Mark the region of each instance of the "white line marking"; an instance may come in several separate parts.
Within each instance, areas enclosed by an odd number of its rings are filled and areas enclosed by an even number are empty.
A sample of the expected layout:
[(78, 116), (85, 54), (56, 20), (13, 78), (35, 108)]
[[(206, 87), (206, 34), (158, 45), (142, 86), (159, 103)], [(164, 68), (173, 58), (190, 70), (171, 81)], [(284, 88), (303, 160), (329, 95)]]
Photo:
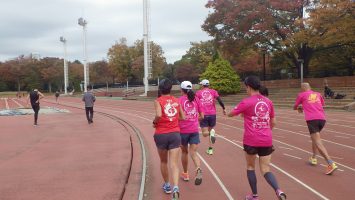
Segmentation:
[[(317, 191), (306, 184), (298, 179), (287, 172), (283, 170), (277, 166), (271, 163), (270, 164), (270, 165), (287, 176), (295, 181), (304, 187), (312, 192), (318, 196), (322, 199), (325, 200), (329, 200), (329, 199), (321, 194)], [(242, 149), (243, 149), (242, 146), (241, 146), (226, 138), (221, 138), (229, 142)]]
[[(312, 155), (314, 154), (310, 152), (305, 150), (289, 144), (282, 142), (278, 140), (274, 139), (274, 141), (278, 142), (284, 145), (289, 146), (298, 150), (302, 151), (311, 155)], [(355, 169), (346, 165), (342, 164), (341, 164), (338, 162), (336, 162), (337, 164), (343, 167), (355, 172)], [(317, 155), (317, 157), (322, 158), (321, 156)], [(330, 157), (337, 158), (333, 156), (332, 156)]]
[(280, 148), (289, 150), (293, 150), (293, 149), (281, 146), (277, 147)]
[(297, 159), (301, 160), (302, 158), (294, 156), (289, 154), (283, 153), (283, 155), (291, 157)]
[(198, 156), (201, 160), (206, 166), (213, 176), (217, 181), (220, 186), (226, 195), (229, 200), (234, 200), (233, 198), (227, 189), (222, 182), (218, 176), (209, 165), (198, 152), (197, 154)]
[[(202, 157), (198, 152), (197, 154), (201, 160), (206, 166), (214, 177), (222, 189), (225, 193), (228, 199), (230, 200), (234, 200), (233, 198), (229, 192), (220, 179), (217, 175), (204, 159)], [(151, 120), (147, 118), (139, 116), (135, 116), (140, 118), (143, 119), (144, 119), (150, 122)], [(114, 112), (124, 113), (125, 112), (115, 111)], [(221, 137), (219, 138), (224, 138), (222, 137)], [(104, 107), (103, 109), (105, 109)]]
[(9, 108), (8, 102), (8, 98), (3, 99), (5, 100), (6, 109), (8, 110)]
[(328, 129), (324, 130), (325, 132), (329, 131), (330, 132), (336, 133), (349, 136), (355, 137), (355, 135), (346, 133), (339, 132), (331, 129)]
[(15, 100), (16, 99), (10, 99), (20, 107), (23, 107), (23, 105), (22, 105)]
[(347, 139), (350, 139), (350, 137), (342, 136), (333, 136), (335, 137)]

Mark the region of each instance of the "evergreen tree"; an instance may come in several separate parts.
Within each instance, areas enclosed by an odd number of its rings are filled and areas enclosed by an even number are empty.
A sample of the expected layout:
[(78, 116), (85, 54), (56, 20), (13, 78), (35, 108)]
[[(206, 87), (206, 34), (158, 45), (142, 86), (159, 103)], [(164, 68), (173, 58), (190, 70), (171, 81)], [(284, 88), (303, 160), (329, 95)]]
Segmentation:
[(231, 94), (239, 92), (241, 88), (239, 75), (237, 74), (228, 61), (222, 58), (218, 55), (216, 59), (212, 62), (210, 62), (205, 72), (201, 75), (200, 79), (206, 79), (210, 81), (211, 88), (215, 89), (222, 94)]

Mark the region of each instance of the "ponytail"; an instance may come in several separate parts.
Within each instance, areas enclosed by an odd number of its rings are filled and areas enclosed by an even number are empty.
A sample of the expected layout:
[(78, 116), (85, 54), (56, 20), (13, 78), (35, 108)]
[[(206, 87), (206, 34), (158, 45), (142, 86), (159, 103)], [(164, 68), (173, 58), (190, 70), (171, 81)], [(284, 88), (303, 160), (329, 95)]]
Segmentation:
[(195, 93), (191, 90), (190, 89), (186, 91), (187, 95), (188, 98), (190, 102), (194, 101), (195, 97)]

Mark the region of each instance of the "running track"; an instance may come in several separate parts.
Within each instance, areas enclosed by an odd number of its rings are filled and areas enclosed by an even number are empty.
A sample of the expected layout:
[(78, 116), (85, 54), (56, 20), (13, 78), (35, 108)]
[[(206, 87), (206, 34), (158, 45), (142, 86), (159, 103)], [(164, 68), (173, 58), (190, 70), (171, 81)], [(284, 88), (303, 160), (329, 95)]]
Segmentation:
[[(277, 109), (277, 127), (274, 131), (274, 144), (276, 148), (272, 161), (272, 170), (277, 177), (281, 187), (286, 193), (289, 199), (335, 199), (348, 198), (355, 195), (353, 188), (353, 182), (355, 178), (355, 114), (337, 111), (327, 111), (328, 122), (322, 134), (323, 140), (329, 153), (338, 164), (339, 168), (332, 176), (324, 175), (324, 161), (319, 159), (320, 165), (313, 167), (306, 164), (310, 155), (311, 145), (307, 129), (302, 115), (296, 114), (293, 110)], [(203, 153), (207, 147), (207, 139), (201, 138), (202, 142), (199, 149), (199, 153), (202, 159), (204, 176), (202, 186), (194, 186), (193, 181), (187, 183), (180, 181), (181, 199), (243, 199), (245, 195), (250, 192), (246, 177), (244, 154), (241, 148), (242, 134), (243, 127), (241, 118), (228, 118), (222, 115), (220, 109), (217, 116), (217, 124), (216, 131), (219, 136), (215, 146), (215, 153), (212, 157)], [(154, 131), (151, 125), (154, 115), (152, 102), (126, 101), (119, 101), (99, 99), (95, 106), (95, 110), (112, 114), (132, 122), (143, 134), (146, 144), (148, 160), (145, 194), (145, 199), (170, 199), (170, 195), (163, 194), (160, 188), (162, 183), (159, 167), (159, 161), (152, 135)], [(257, 171), (259, 195), (261, 199), (276, 199), (270, 187)], [(79, 98), (61, 98), (61, 103), (70, 105), (83, 106)], [(8, 107), (17, 107), (16, 101), (7, 100)], [(191, 160), (190, 165), (190, 175), (193, 179), (193, 169)], [(51, 105), (50, 100), (41, 105)], [(1, 106), (5, 106), (5, 102), (0, 102)], [(227, 107), (228, 111), (233, 107)], [(64, 105), (58, 107), (65, 107)]]

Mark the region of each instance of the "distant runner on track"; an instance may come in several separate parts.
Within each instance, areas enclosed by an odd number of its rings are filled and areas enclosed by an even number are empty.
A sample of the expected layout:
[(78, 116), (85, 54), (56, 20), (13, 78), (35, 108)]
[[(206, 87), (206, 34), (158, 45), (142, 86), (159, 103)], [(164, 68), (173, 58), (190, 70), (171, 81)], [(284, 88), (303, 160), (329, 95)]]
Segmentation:
[[(324, 100), (320, 93), (312, 91), (309, 83), (302, 83), (301, 88), (302, 92), (298, 94), (298, 96), (294, 105), (294, 110), (296, 110), (300, 113), (304, 112), (305, 118), (310, 134), (312, 141), (312, 145), (313, 155), (309, 159), (310, 165), (317, 165), (317, 150), (321, 154), (328, 164), (325, 174), (330, 175), (338, 168), (337, 166), (330, 157), (328, 153), (321, 140), (320, 133), (325, 125), (326, 121), (325, 115), (324, 111), (323, 106), (325, 106)], [(299, 107), (300, 104), (303, 107)]]
[(28, 105), (28, 100), (30, 100), (31, 105), (34, 112), (34, 126), (37, 126), (38, 124), (38, 118), (40, 107), (40, 99), (44, 98), (44, 96), (40, 91), (39, 93), (38, 89), (34, 89), (34, 90), (30, 92), (27, 98), (27, 103)]
[(260, 86), (260, 80), (254, 76), (249, 76), (244, 81), (247, 93), (249, 97), (243, 99), (227, 116), (231, 117), (243, 114), (244, 118), (244, 130), (243, 143), (247, 165), (247, 176), (252, 192), (252, 194), (246, 196), (245, 200), (258, 200), (257, 184), (257, 180), (255, 172), (255, 161), (258, 154), (259, 158), (259, 164), (261, 173), (269, 184), (275, 191), (278, 198), (281, 200), (287, 199), (285, 193), (280, 190), (276, 178), (270, 170), (271, 155), (274, 150), (272, 142), (272, 130), (275, 125), (275, 120), (274, 109), (272, 101), (259, 93)]
[[(179, 177), (179, 169), (178, 165), (180, 150), (181, 141), (179, 124), (179, 120), (184, 120), (184, 114), (179, 103), (178, 99), (170, 95), (171, 90), (172, 86), (172, 82), (168, 79), (163, 79), (159, 84), (159, 97), (154, 101), (155, 111), (156, 115), (153, 121), (153, 127), (155, 127), (154, 141), (155, 141), (160, 159), (160, 163), (161, 173), (164, 180), (163, 189), (165, 193), (172, 193), (172, 199), (175, 200), (179, 199), (180, 193), (178, 185)], [(172, 190), (169, 180), (168, 159), (170, 164), (173, 186)]]
[(85, 106), (86, 116), (88, 123), (89, 124), (93, 123), (93, 117), (94, 109), (93, 111), (94, 103), (96, 100), (96, 99), (92, 91), (92, 88), (89, 86), (87, 86), (87, 92), (85, 92), (81, 100), (85, 102)]
[(58, 104), (59, 103), (58, 100), (60, 95), (59, 91), (56, 91), (55, 94), (56, 103)]
[(200, 82), (201, 86), (202, 84), (202, 89), (198, 91), (197, 90), (196, 97), (200, 100), (204, 113), (204, 119), (200, 122), (200, 126), (202, 130), (202, 135), (205, 137), (209, 136), (209, 148), (205, 151), (209, 155), (213, 155), (213, 145), (216, 141), (215, 132), (214, 128), (216, 124), (216, 113), (215, 100), (217, 100), (222, 108), (223, 110), (223, 114), (226, 115), (225, 107), (217, 91), (213, 89), (210, 89), (209, 86), (210, 85), (208, 80), (205, 79)]
[(181, 144), (182, 153), (181, 158), (182, 162), (183, 170), (181, 177), (184, 181), (189, 181), (188, 166), (188, 153), (189, 153), (195, 165), (196, 169), (195, 181), (195, 185), (200, 185), (202, 182), (202, 173), (200, 160), (197, 154), (197, 149), (200, 142), (199, 133), (199, 119), (203, 119), (203, 114), (201, 104), (198, 98), (195, 98), (195, 94), (192, 89), (192, 83), (189, 81), (183, 81), (181, 84), (181, 91), (182, 95), (179, 99), (179, 102), (185, 115), (185, 120), (179, 121), (181, 141), (182, 145)]

